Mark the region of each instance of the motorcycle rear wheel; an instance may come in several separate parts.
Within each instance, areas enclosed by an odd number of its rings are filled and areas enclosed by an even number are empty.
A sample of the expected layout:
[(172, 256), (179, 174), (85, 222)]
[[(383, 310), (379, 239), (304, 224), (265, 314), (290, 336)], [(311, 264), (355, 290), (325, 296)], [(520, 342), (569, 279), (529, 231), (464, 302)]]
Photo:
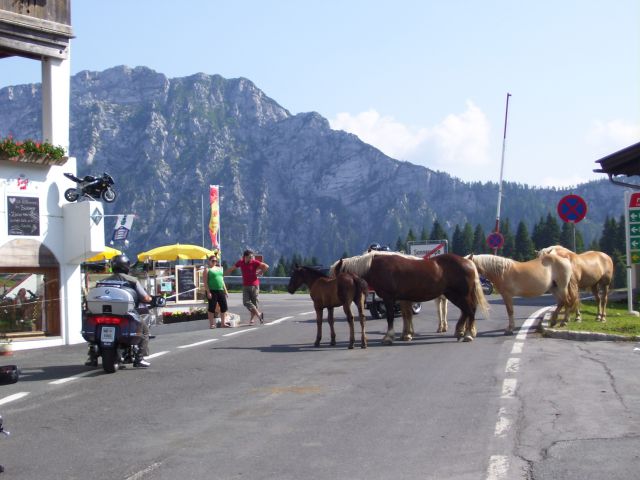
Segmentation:
[(107, 348), (102, 351), (102, 362), (103, 368), (106, 373), (115, 373), (119, 366), (118, 359), (119, 361), (119, 356), (115, 348)]
[(78, 198), (78, 194), (76, 189), (74, 188), (70, 188), (65, 191), (64, 195), (65, 199), (69, 202), (73, 202), (77, 200)]
[(115, 191), (109, 187), (103, 191), (101, 195), (102, 199), (107, 203), (111, 203), (115, 201), (117, 197), (117, 195)]

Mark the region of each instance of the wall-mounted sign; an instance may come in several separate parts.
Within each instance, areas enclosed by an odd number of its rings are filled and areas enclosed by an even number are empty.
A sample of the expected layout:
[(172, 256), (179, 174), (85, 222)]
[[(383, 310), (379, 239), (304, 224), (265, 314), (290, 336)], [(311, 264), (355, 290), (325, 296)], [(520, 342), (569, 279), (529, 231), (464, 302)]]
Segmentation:
[(19, 236), (40, 236), (39, 197), (13, 196), (7, 196), (7, 207), (8, 235)]

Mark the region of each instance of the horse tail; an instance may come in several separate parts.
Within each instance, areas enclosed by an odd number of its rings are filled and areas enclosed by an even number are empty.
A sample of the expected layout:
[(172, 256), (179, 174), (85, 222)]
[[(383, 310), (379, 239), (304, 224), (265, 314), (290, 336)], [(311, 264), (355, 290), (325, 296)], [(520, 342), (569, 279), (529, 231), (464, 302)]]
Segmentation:
[(579, 309), (580, 301), (579, 290), (578, 283), (575, 277), (575, 275), (571, 275), (569, 282), (567, 286), (567, 295), (566, 299), (567, 303), (567, 307), (570, 311), (574, 312)]
[(476, 305), (486, 317), (488, 317), (489, 311), (489, 305), (483, 292), (479, 274), (477, 267), (474, 261), (469, 260), (473, 267), (474, 275), (473, 297)]

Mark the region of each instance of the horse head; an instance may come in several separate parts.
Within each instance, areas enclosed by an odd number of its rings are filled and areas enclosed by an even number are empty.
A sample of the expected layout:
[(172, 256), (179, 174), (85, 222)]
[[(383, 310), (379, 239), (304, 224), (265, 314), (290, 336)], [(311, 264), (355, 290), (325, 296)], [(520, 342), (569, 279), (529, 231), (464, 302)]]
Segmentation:
[(290, 276), (290, 280), (287, 287), (287, 291), (291, 294), (295, 293), (296, 290), (304, 283), (304, 279), (302, 274), (303, 270), (300, 266), (296, 263), (293, 268)]

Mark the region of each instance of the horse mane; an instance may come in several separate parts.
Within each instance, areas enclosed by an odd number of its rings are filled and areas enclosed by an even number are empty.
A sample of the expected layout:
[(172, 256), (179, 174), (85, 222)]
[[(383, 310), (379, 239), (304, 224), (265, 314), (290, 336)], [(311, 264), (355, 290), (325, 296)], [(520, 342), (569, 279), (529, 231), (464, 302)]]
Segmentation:
[(494, 277), (502, 277), (514, 264), (514, 260), (504, 257), (488, 254), (476, 254), (478, 255), (473, 255), (471, 259), (481, 268), (486, 272), (487, 276)]
[(329, 275), (323, 272), (317, 268), (316, 267), (303, 265), (299, 267), (310, 273), (316, 277), (329, 277)]
[(331, 275), (335, 275), (335, 271), (338, 264), (342, 262), (339, 271), (351, 273), (360, 276), (366, 275), (370, 268), (372, 262), (376, 255), (393, 255), (415, 260), (422, 260), (415, 256), (399, 252), (385, 251), (372, 251), (370, 252), (366, 252), (362, 255), (344, 258), (332, 264), (330, 271)]

